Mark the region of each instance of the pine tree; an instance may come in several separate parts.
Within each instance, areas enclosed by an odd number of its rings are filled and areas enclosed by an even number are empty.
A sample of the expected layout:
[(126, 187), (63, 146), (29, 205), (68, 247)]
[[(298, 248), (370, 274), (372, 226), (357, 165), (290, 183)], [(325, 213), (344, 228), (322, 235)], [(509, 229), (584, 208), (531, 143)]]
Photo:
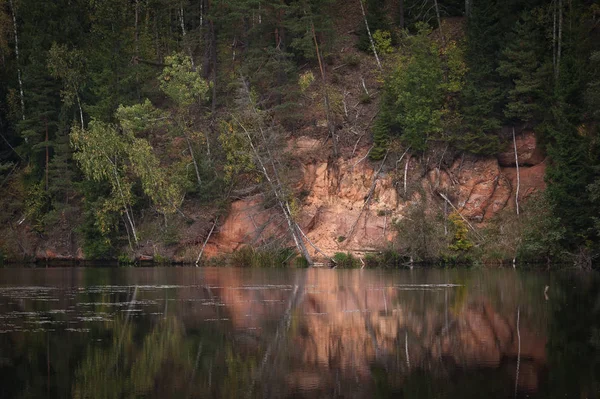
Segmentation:
[(531, 12), (523, 12), (514, 27), (512, 33), (507, 39), (508, 44), (502, 52), (502, 56), (497, 71), (503, 77), (510, 79), (510, 83), (508, 91), (508, 101), (504, 110), (505, 116), (512, 120), (527, 122), (537, 121), (541, 120), (545, 105), (545, 100), (552, 94), (552, 68), (546, 57), (544, 46), (539, 45), (544, 43), (543, 31), (536, 25)]

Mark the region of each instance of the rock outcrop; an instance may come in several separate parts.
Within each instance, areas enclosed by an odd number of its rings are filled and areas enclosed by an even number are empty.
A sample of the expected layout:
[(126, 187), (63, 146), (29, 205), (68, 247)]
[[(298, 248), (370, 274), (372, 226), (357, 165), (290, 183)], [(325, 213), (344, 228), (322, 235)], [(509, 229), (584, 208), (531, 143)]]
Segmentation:
[[(289, 142), (289, 149), (299, 160), (299, 180), (295, 188), (297, 193), (302, 193), (302, 200), (297, 220), (303, 230), (314, 244), (327, 254), (348, 251), (358, 253), (383, 248), (394, 236), (391, 222), (402, 218), (405, 207), (423, 195), (441, 205), (444, 201), (437, 193), (445, 194), (462, 215), (476, 224), (484, 223), (506, 207), (514, 206), (517, 183), (517, 173), (513, 152), (502, 153), (497, 157), (458, 156), (445, 167), (440, 163), (426, 170), (420, 159), (406, 157), (393, 169), (384, 169), (375, 177), (380, 165), (370, 162), (366, 156), (368, 149), (357, 150), (352, 157), (339, 161), (334, 168), (321, 156), (322, 142), (308, 137), (300, 137)], [(266, 210), (261, 205), (262, 197), (258, 195), (236, 201), (232, 204), (230, 213), (211, 242), (214, 252), (233, 250), (244, 244), (256, 243), (285, 233), (285, 229), (275, 210)], [(545, 161), (532, 132), (525, 132), (517, 137), (517, 150), (519, 154), (519, 201), (524, 200), (533, 193), (544, 189)], [(407, 173), (408, 191), (404, 192), (404, 162), (409, 162)]]

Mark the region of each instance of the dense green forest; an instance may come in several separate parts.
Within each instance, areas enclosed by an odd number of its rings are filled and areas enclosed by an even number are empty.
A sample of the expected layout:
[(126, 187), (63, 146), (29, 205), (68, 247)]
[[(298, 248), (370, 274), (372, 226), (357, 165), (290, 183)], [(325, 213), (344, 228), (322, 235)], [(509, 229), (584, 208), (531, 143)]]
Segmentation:
[[(3, 226), (0, 253), (14, 259), (18, 240), (9, 236), (24, 222), (39, 236), (49, 235), (59, 225), (69, 223), (69, 232), (81, 240), (86, 258), (117, 257), (124, 247), (133, 251), (143, 238), (139, 230), (143, 220), (155, 220), (165, 242), (178, 240), (178, 223), (190, 222), (190, 209), (202, 210), (208, 228), (223, 216), (234, 193), (257, 182), (265, 186), (267, 200), (278, 206), (296, 249), (310, 260), (295, 215), (299, 196), (293, 192), (283, 156), (284, 137), (313, 123), (306, 109), (317, 104), (324, 115), (332, 165), (354, 147), (337, 130), (345, 102), (340, 98), (336, 72), (367, 62), (381, 86), (376, 94), (366, 92), (360, 100), (378, 108), (369, 131), (370, 159), (376, 163), (401, 147), (419, 155), (442, 143), (454, 151), (482, 156), (495, 155), (511, 130), (533, 129), (549, 157), (546, 178), (548, 189), (536, 205), (544, 208), (524, 226), (519, 248), (533, 258), (568, 258), (590, 267), (600, 252), (600, 7), (594, 0), (365, 0), (346, 1), (327, 0), (0, 0), (0, 219)], [(462, 221), (455, 220), (454, 251), (467, 251), (471, 246), (462, 235)], [(314, 101), (307, 106), (308, 91)]]

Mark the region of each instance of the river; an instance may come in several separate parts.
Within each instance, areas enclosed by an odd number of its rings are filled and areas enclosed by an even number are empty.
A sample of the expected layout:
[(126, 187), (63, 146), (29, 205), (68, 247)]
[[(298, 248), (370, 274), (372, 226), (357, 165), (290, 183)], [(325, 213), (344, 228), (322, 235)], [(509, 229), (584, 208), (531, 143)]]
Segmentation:
[(600, 398), (600, 277), (596, 274), (526, 272), (518, 270), (368, 270), (189, 268), (182, 267), (154, 268), (18, 268), (0, 268), (0, 398), (114, 398), (137, 397), (160, 398), (387, 398)]

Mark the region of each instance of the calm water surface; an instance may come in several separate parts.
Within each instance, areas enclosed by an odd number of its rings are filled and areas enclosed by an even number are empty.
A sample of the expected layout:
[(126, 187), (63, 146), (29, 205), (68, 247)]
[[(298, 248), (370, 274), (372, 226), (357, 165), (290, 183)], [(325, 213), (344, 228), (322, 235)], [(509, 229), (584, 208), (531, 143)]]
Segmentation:
[(191, 268), (72, 268), (40, 269), (18, 268), (0, 269), (0, 398), (114, 398), (137, 397), (164, 398), (270, 398), (287, 397), (328, 398), (332, 397), (365, 398), (600, 398), (600, 280), (596, 274), (545, 274), (514, 271), (422, 270), (405, 271), (329, 270), (266, 270)]

